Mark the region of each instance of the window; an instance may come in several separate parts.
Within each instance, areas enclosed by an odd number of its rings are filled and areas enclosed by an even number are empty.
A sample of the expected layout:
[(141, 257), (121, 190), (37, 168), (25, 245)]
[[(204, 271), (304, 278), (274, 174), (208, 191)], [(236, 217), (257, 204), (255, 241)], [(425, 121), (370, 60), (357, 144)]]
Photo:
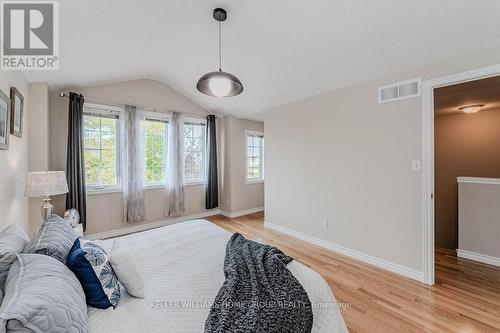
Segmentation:
[(161, 185), (166, 183), (167, 176), (166, 173), (167, 168), (168, 126), (168, 121), (164, 119), (157, 119), (146, 117), (141, 123), (143, 138), (143, 144), (145, 163), (145, 182), (147, 186)]
[(198, 120), (194, 120), (190, 121), (186, 120), (184, 126), (184, 162), (185, 166), (184, 181), (187, 183), (206, 182), (206, 129), (205, 131), (206, 124)]
[(84, 106), (84, 155), (86, 182), (87, 188), (92, 191), (114, 188), (119, 188), (121, 184), (119, 164), (119, 118), (121, 109), (116, 107), (102, 105), (88, 104)]
[(264, 170), (263, 166), (264, 160), (264, 134), (259, 132), (246, 131), (246, 183), (260, 182), (264, 182)]

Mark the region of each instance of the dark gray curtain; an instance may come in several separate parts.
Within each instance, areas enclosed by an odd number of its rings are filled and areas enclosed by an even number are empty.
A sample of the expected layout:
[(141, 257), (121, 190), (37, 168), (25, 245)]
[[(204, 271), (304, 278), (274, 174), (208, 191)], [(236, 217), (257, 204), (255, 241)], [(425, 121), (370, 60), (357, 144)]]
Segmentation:
[(69, 192), (66, 197), (66, 209), (76, 208), (80, 215), (80, 219), (84, 232), (86, 229), (86, 192), (83, 150), (83, 110), (84, 100), (83, 95), (70, 92), (69, 95), (68, 120), (67, 160), (67, 165), (66, 172)]
[(212, 209), (218, 207), (218, 181), (217, 158), (216, 129), (216, 115), (208, 115), (207, 118), (206, 134), (208, 159), (208, 183), (206, 193), (206, 209)]

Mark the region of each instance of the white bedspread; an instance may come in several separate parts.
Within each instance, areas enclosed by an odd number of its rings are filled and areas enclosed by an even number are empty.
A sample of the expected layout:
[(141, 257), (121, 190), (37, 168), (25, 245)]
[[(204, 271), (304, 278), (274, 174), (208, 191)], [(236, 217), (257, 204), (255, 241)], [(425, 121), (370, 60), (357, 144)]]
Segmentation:
[[(107, 248), (114, 240), (118, 246), (125, 246), (130, 248), (138, 260), (145, 280), (146, 292), (146, 299), (138, 299), (130, 296), (122, 289), (122, 297), (116, 309), (101, 310), (89, 307), (89, 328), (92, 333), (163, 332), (203, 332), (204, 324), (209, 312), (211, 304), (224, 281), (223, 266), (226, 244), (231, 234), (210, 222), (202, 220), (194, 220), (105, 241), (104, 244)], [(338, 308), (334, 306), (335, 300), (329, 287), (321, 276), (298, 262), (294, 261), (287, 266), (297, 279), (301, 282), (314, 306), (313, 310), (314, 322), (312, 331), (316, 333), (343, 333), (347, 330)]]

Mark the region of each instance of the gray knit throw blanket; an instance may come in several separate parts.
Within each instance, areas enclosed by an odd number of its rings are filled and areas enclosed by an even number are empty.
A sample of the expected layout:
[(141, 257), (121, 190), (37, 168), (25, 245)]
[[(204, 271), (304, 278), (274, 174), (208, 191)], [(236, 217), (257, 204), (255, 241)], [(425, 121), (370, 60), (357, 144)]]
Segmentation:
[(286, 267), (293, 259), (274, 247), (248, 240), (236, 232), (227, 243), (224, 265), (225, 281), (217, 295), (205, 324), (205, 333), (227, 333), (231, 332), (246, 333), (266, 333), (291, 332), (296, 333), (311, 332), (313, 321), (312, 307), (307, 293), (299, 282)]

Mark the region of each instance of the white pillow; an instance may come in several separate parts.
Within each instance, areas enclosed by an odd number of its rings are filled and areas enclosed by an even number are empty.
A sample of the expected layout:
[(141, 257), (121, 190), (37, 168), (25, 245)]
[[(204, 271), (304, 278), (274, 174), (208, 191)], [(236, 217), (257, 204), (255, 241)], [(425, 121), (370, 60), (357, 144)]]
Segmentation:
[(124, 286), (127, 292), (132, 296), (139, 298), (145, 298), (144, 283), (142, 275), (140, 274), (139, 265), (136, 259), (128, 249), (122, 246), (118, 246), (116, 241), (115, 241), (111, 250), (109, 259), (112, 267), (118, 279)]

